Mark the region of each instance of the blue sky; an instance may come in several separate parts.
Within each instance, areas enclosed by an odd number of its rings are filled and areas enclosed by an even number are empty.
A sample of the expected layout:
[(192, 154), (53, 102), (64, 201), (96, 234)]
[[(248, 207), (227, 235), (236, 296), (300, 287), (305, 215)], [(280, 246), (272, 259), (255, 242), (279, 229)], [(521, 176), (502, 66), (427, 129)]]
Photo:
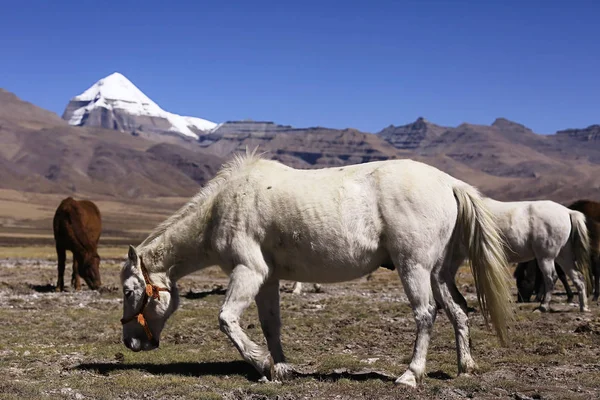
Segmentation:
[(338, 128), (351, 127), (374, 133), (390, 124), (402, 125), (422, 116), (438, 124), (455, 126), (463, 122), (490, 124), (499, 115), (523, 123), (540, 133), (600, 123), (600, 1), (523, 0), (489, 1), (258, 1), (71, 1), (49, 2), (22, 0), (2, 3), (0, 17), (0, 86), (31, 102), (61, 114), (69, 99), (111, 72), (121, 72), (164, 109), (181, 114), (206, 118), (217, 122), (239, 119), (271, 120), (300, 127), (317, 125)]

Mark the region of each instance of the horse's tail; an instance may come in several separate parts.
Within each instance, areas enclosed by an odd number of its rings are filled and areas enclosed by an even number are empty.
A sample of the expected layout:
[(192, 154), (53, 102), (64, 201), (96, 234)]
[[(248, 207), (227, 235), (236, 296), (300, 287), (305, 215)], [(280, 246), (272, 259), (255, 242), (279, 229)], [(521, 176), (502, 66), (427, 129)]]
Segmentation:
[(454, 195), (458, 204), (457, 233), (462, 235), (462, 244), (468, 248), (468, 256), (477, 292), (479, 304), (486, 322), (490, 319), (501, 342), (506, 344), (508, 327), (513, 318), (512, 302), (509, 285), (510, 277), (508, 265), (506, 258), (504, 241), (492, 214), (489, 212), (477, 190), (465, 184), (453, 187)]
[(588, 232), (585, 215), (577, 211), (569, 210), (571, 222), (571, 233), (570, 240), (574, 255), (575, 269), (583, 275), (585, 282), (588, 295), (592, 289), (592, 283), (590, 261), (590, 245)]

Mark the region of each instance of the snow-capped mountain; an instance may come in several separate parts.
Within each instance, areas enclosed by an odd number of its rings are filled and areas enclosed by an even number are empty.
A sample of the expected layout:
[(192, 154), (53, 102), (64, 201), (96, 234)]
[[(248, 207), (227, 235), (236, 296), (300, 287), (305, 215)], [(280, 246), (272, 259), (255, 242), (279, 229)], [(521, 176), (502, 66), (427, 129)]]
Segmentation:
[(81, 94), (72, 98), (66, 108), (62, 116), (70, 125), (83, 126), (96, 126), (128, 132), (138, 132), (163, 134), (168, 133), (180, 134), (197, 139), (202, 134), (210, 131), (217, 127), (216, 123), (201, 118), (182, 116), (164, 110), (148, 97), (122, 74), (115, 72), (97, 82)]

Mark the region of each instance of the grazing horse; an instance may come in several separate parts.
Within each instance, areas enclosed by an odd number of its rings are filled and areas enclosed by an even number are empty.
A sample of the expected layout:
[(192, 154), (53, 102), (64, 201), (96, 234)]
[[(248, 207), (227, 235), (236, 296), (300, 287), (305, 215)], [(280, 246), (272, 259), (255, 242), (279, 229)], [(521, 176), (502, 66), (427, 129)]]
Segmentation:
[(567, 208), (557, 203), (550, 201), (502, 202), (487, 198), (483, 201), (493, 215), (506, 240), (508, 261), (516, 263), (536, 259), (543, 275), (545, 286), (545, 292), (539, 308), (543, 311), (548, 311), (554, 284), (554, 265), (555, 259), (578, 288), (580, 311), (590, 311), (587, 304), (586, 287), (590, 283), (589, 274), (589, 261), (590, 255), (588, 234), (585, 216), (581, 213)]
[[(491, 320), (501, 341), (505, 339), (514, 312), (510, 303), (509, 276), (501, 236), (477, 189), (430, 166), (409, 160), (391, 160), (336, 168), (298, 170), (250, 154), (238, 157), (221, 168), (217, 175), (189, 202), (159, 226), (136, 248), (130, 246), (127, 260), (120, 271), (123, 294), (123, 340), (126, 347), (134, 351), (156, 349), (166, 321), (178, 307), (177, 279), (211, 265), (219, 265), (231, 278), (219, 316), (220, 329), (228, 336), (244, 359), (255, 367), (265, 379), (285, 379), (293, 370), (284, 357), (280, 334), (279, 280), (325, 283), (348, 281), (367, 275), (382, 265), (394, 264), (414, 313), (417, 331), (412, 359), (406, 372), (395, 382), (415, 387), (424, 377), (426, 355), (437, 310), (436, 301), (442, 305), (455, 329), (459, 373), (471, 373), (476, 367), (471, 352), (467, 311), (457, 300), (460, 295), (454, 283), (455, 262), (468, 256), (474, 275), (482, 314)], [(239, 323), (242, 313), (255, 300), (268, 351), (251, 340)]]
[[(587, 200), (579, 200), (567, 207), (570, 209), (578, 211), (585, 214), (590, 246), (590, 256), (589, 267), (594, 279), (594, 285), (593, 300), (597, 302), (600, 292), (600, 203)], [(537, 267), (537, 263), (529, 264), (519, 264), (515, 272), (515, 276), (517, 283), (519, 300), (526, 301), (533, 292), (537, 292), (539, 297), (545, 290), (541, 271)], [(557, 264), (555, 266), (558, 276), (566, 290), (570, 302), (572, 294), (561, 267)]]
[(53, 228), (58, 260), (58, 278), (56, 291), (64, 291), (64, 274), (67, 249), (73, 253), (73, 268), (71, 284), (77, 291), (81, 289), (80, 276), (84, 279), (89, 288), (95, 290), (101, 286), (101, 281), (99, 269), (100, 258), (97, 252), (97, 247), (101, 232), (101, 218), (99, 210), (93, 202), (85, 200), (77, 201), (69, 197), (62, 201), (56, 211), (53, 222)]
[[(545, 291), (545, 287), (542, 274), (535, 259), (525, 262), (519, 263), (516, 268), (513, 275), (516, 280), (517, 286), (517, 302), (530, 302), (532, 294), (536, 293), (536, 301), (542, 301)], [(555, 267), (556, 275), (563, 285), (567, 295), (567, 302), (571, 302), (573, 299), (573, 293), (568, 283), (566, 275), (560, 266), (555, 262)], [(553, 279), (554, 283), (557, 279)]]

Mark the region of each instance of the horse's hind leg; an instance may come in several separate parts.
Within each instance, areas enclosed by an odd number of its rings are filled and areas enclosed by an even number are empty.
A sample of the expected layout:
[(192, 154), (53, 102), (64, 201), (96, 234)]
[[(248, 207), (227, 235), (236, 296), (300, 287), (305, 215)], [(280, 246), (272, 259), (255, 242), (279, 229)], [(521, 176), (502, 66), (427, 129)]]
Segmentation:
[(57, 243), (56, 248), (58, 263), (58, 276), (56, 288), (56, 291), (64, 291), (64, 276), (66, 257), (66, 249)]
[(517, 302), (520, 303), (524, 302), (528, 302), (529, 298), (526, 293), (525, 282), (527, 263), (518, 263), (513, 275), (516, 281), (517, 291)]
[(280, 296), (279, 293), (279, 280), (268, 280), (261, 288), (256, 298), (257, 308), (262, 330), (267, 342), (269, 351), (273, 360), (273, 368), (270, 372), (272, 379), (279, 380), (286, 379), (292, 370), (286, 362), (281, 342)]
[(76, 258), (77, 257), (73, 257), (73, 269), (72, 274), (71, 285), (74, 289), (78, 291), (81, 290), (81, 282), (80, 277), (78, 273), (78, 262)]
[(477, 367), (471, 355), (470, 348), (470, 336), (466, 301), (456, 286), (455, 281), (455, 274), (463, 260), (462, 258), (458, 257), (449, 262), (445, 262), (441, 268), (434, 269), (432, 276), (432, 287), (435, 300), (442, 305), (448, 317), (452, 323), (455, 331), (457, 353), (458, 369), (459, 374), (474, 372)]
[(431, 272), (420, 263), (407, 263), (397, 269), (399, 274), (406, 294), (412, 307), (417, 328), (417, 335), (412, 358), (408, 368), (401, 377), (396, 380), (396, 384), (405, 384), (412, 387), (416, 387), (422, 380), (425, 374), (426, 358), (429, 343), (432, 329), (436, 317), (437, 307), (432, 295), (431, 286)]
[(569, 276), (578, 290), (578, 294), (580, 309), (581, 312), (586, 312), (590, 310), (587, 304), (586, 287), (585, 279), (581, 273), (575, 269), (574, 263), (571, 258), (562, 254), (562, 251), (559, 256), (560, 258), (560, 264), (563, 268), (564, 272)]
[(593, 301), (598, 301), (600, 294), (600, 255), (595, 254), (591, 258), (590, 266), (594, 279), (594, 286)]
[(268, 273), (268, 267), (262, 258), (261, 250), (254, 250), (254, 254), (239, 258), (246, 259), (234, 268), (230, 278), (229, 286), (226, 293), (225, 300), (219, 314), (220, 329), (229, 337), (244, 359), (255, 367), (263, 376), (270, 378), (271, 364), (268, 352), (249, 338), (239, 324), (239, 320), (243, 312), (252, 302), (258, 294)]
[(546, 259), (538, 259), (538, 266), (541, 272), (542, 278), (543, 276), (544, 288), (543, 299), (539, 307), (539, 311), (545, 312), (549, 311), (550, 307), (550, 303), (554, 286), (554, 273), (555, 269), (554, 264), (554, 259), (544, 258)]
[(559, 264), (555, 263), (555, 269), (558, 277), (562, 284), (565, 289), (567, 296), (567, 301), (568, 303), (572, 302), (574, 296), (569, 284), (565, 273), (562, 268)]
[(298, 295), (302, 293), (302, 283), (300, 282), (295, 282), (293, 285), (292, 289), (292, 293)]

